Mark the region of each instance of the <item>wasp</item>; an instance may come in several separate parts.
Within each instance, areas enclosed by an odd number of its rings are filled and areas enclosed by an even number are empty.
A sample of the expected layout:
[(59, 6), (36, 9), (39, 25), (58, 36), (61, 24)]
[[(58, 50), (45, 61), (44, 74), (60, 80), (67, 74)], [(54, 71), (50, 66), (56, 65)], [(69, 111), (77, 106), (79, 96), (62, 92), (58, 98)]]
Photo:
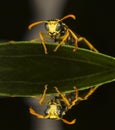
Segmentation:
[(67, 15), (61, 19), (56, 19), (50, 20), (40, 21), (34, 22), (28, 26), (29, 30), (30, 30), (35, 26), (39, 24), (40, 24), (44, 23), (46, 31), (46, 33), (44, 33), (40, 31), (39, 34), (40, 39), (44, 49), (45, 54), (49, 53), (47, 52), (47, 48), (45, 44), (45, 40), (46, 36), (48, 38), (50, 38), (54, 40), (54, 42), (56, 42), (59, 44), (55, 47), (54, 52), (56, 52), (60, 46), (64, 44), (71, 45), (75, 46), (73, 50), (74, 51), (76, 51), (78, 48), (78, 42), (83, 41), (84, 41), (84, 42), (90, 49), (95, 51), (98, 52), (96, 48), (84, 37), (78, 36), (62, 21), (68, 18), (71, 18), (75, 20), (76, 19), (75, 15), (71, 14), (69, 14)]
[[(66, 113), (69, 110), (79, 102), (85, 100), (87, 100), (90, 95), (98, 88), (96, 87), (91, 88), (88, 92), (84, 97), (80, 97), (78, 94), (78, 90), (77, 87), (72, 87), (74, 88), (74, 92), (72, 93), (67, 93), (65, 94), (59, 91), (60, 90), (56, 87), (54, 87), (54, 88), (58, 95), (53, 97), (53, 98), (50, 99), (47, 103), (47, 107), (45, 111), (44, 110), (44, 115), (37, 113), (31, 106), (29, 109), (30, 113), (36, 117), (38, 118), (47, 119), (52, 119), (61, 120), (65, 123), (71, 125), (75, 123), (76, 121), (76, 119), (74, 119), (71, 121), (69, 121), (63, 118), (63, 117)], [(42, 95), (39, 101), (39, 102), (42, 106), (44, 104), (44, 100), (46, 96), (47, 89), (47, 85), (46, 84)]]

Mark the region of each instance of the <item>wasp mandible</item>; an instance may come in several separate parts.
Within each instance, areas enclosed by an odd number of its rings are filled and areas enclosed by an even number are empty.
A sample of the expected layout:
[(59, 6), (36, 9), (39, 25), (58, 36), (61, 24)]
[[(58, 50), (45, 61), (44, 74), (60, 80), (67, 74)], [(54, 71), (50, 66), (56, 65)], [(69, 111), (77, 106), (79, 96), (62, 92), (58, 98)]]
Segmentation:
[(47, 48), (45, 44), (45, 39), (43, 38), (48, 37), (54, 40), (54, 42), (58, 42), (58, 45), (55, 47), (54, 52), (56, 52), (60, 46), (64, 44), (73, 45), (75, 46), (73, 50), (74, 51), (76, 51), (78, 48), (78, 42), (83, 41), (84, 41), (85, 44), (92, 50), (98, 52), (96, 48), (85, 38), (80, 36), (78, 36), (62, 21), (68, 18), (71, 18), (75, 20), (76, 19), (75, 15), (71, 14), (69, 14), (67, 15), (61, 19), (55, 19), (51, 20), (39, 21), (33, 23), (28, 26), (29, 30), (30, 30), (35, 26), (39, 24), (45, 23), (45, 28), (47, 32), (48, 33), (39, 32), (39, 36), (44, 49), (45, 54), (47, 54), (48, 53)]

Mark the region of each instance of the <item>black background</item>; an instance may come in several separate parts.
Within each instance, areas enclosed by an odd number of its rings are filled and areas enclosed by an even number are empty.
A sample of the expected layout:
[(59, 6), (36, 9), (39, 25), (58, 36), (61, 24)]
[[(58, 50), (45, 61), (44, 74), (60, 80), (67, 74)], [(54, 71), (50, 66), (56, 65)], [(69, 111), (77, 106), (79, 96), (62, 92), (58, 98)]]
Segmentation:
[[(99, 1), (100, 0), (68, 0), (68, 1), (63, 13), (63, 16), (71, 13), (75, 14), (77, 18), (76, 21), (72, 20), (66, 20), (67, 25), (73, 30), (79, 34), (85, 37), (92, 42), (95, 47), (101, 52), (115, 57), (115, 25), (114, 27), (115, 21), (115, 12), (114, 1), (112, 0), (107, 1), (103, 0)], [(79, 130), (83, 129), (90, 130), (115, 130), (115, 125), (114, 121), (115, 115), (115, 82), (101, 86), (86, 102), (82, 102), (67, 113), (66, 118), (70, 120), (76, 117), (77, 121), (76, 125), (68, 126), (63, 123), (64, 129), (75, 129)], [(32, 17), (32, 13), (30, 9), (30, 6), (27, 0), (12, 0), (8, 1), (2, 1), (0, 5), (0, 40), (22, 40), (24, 35), (27, 31), (27, 27)], [(0, 130), (6, 130), (10, 128), (12, 130), (29, 130), (31, 122), (29, 113), (28, 112), (28, 107), (25, 103), (22, 98), (0, 98)]]

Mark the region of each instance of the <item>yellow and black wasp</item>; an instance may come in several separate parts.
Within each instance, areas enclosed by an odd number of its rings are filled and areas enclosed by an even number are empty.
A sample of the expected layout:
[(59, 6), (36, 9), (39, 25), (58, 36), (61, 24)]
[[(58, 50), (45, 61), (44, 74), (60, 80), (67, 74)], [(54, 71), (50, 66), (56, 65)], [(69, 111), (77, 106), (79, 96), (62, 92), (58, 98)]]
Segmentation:
[[(29, 110), (31, 114), (38, 118), (46, 119), (50, 119), (61, 120), (65, 123), (71, 125), (75, 123), (76, 121), (76, 119), (74, 119), (71, 121), (69, 121), (63, 118), (63, 117), (66, 113), (69, 110), (79, 102), (83, 100), (87, 100), (90, 95), (98, 88), (96, 87), (94, 87), (89, 90), (87, 94), (84, 95), (86, 96), (81, 97), (78, 95), (78, 91), (77, 87), (74, 87), (74, 92), (72, 93), (67, 93), (65, 94), (59, 91), (60, 90), (56, 87), (54, 87), (54, 88), (58, 95), (53, 97), (49, 100), (47, 101), (49, 102), (46, 102), (47, 107), (45, 111), (44, 110), (44, 115), (37, 113), (31, 106)], [(45, 85), (44, 91), (42, 96), (39, 101), (40, 105), (43, 105), (44, 104), (44, 100), (46, 96), (47, 89), (47, 85)]]
[(76, 51), (78, 48), (78, 42), (83, 41), (84, 41), (84, 42), (90, 49), (95, 51), (98, 52), (96, 48), (85, 38), (80, 36), (78, 36), (62, 21), (68, 18), (71, 18), (75, 20), (76, 19), (75, 15), (71, 14), (69, 14), (67, 15), (61, 19), (48, 20), (42, 21), (38, 21), (33, 23), (28, 26), (29, 29), (31, 29), (35, 26), (42, 23), (45, 23), (45, 28), (47, 32), (48, 33), (39, 32), (40, 39), (44, 49), (45, 54), (49, 53), (47, 52), (47, 48), (45, 44), (45, 37), (48, 37), (54, 40), (54, 42), (58, 42), (58, 44), (54, 50), (54, 51), (58, 51), (57, 50), (61, 45), (66, 44), (70, 45), (74, 45), (75, 47), (73, 51)]

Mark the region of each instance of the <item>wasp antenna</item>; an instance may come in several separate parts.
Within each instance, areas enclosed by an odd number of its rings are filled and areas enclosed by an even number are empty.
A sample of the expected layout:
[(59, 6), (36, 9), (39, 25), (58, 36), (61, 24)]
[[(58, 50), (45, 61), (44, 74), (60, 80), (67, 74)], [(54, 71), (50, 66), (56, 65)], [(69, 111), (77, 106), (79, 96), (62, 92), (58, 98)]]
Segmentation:
[(61, 119), (63, 122), (70, 125), (75, 124), (76, 120), (77, 119), (71, 120), (73, 121), (68, 121), (64, 119)]
[(30, 106), (29, 111), (30, 113), (38, 118), (47, 118), (49, 117), (44, 117), (44, 116), (38, 113), (36, 113)]
[(69, 14), (65, 16), (60, 20), (58, 21), (63, 21), (65, 19), (69, 18), (73, 18), (75, 21), (76, 17), (76, 16), (72, 14)]
[(35, 22), (29, 25), (28, 28), (30, 30), (35, 26), (42, 23), (46, 22), (48, 21), (37, 21), (39, 22)]

